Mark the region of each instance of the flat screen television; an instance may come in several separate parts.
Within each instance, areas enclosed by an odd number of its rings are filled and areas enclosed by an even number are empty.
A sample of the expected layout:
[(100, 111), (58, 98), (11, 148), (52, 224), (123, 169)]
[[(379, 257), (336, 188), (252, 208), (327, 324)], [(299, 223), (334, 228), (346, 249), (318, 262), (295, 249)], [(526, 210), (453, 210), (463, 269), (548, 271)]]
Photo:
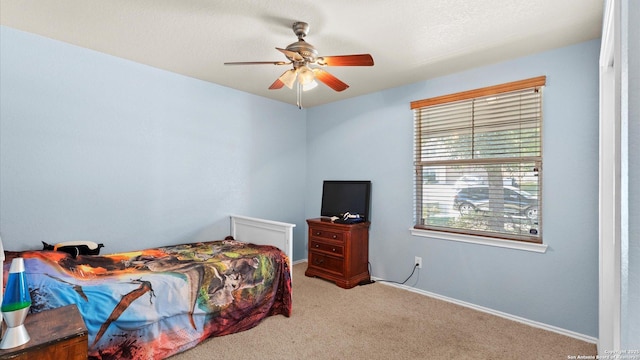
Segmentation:
[(321, 216), (328, 217), (336, 216), (341, 218), (343, 213), (358, 214), (366, 221), (370, 221), (371, 181), (343, 180), (324, 180), (323, 185), (321, 208)]

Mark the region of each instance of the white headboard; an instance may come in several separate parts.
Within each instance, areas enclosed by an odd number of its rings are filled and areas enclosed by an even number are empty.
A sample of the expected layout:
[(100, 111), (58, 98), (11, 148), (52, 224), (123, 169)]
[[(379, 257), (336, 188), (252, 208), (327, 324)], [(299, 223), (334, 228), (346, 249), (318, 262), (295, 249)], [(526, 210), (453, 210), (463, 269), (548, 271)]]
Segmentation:
[(248, 242), (260, 245), (273, 245), (283, 250), (289, 259), (291, 267), (293, 252), (293, 228), (297, 225), (293, 224), (242, 216), (230, 215), (231, 225), (231, 235), (236, 240), (244, 242)]

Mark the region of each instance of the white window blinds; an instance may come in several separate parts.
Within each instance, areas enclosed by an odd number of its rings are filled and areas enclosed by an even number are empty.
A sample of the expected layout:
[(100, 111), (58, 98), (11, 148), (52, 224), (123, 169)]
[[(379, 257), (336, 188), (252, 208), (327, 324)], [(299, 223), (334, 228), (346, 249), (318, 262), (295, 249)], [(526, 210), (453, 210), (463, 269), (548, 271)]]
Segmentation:
[(541, 242), (541, 225), (540, 221), (542, 152), (541, 140), (542, 118), (542, 89), (546, 78), (542, 77), (412, 103), (415, 123), (415, 189), (416, 227), (428, 229), (488, 236), (522, 241)]

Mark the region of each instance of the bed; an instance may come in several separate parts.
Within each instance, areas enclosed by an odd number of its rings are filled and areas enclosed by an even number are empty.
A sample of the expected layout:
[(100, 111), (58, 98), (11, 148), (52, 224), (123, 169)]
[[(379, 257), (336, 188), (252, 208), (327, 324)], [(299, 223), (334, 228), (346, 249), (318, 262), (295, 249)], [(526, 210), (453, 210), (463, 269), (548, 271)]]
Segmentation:
[(89, 335), (89, 359), (163, 359), (193, 347), (208, 338), (247, 330), (257, 325), (266, 317), (276, 315), (290, 316), (292, 307), (291, 298), (291, 279), (292, 229), (296, 225), (241, 216), (231, 216), (231, 235), (223, 240), (174, 245), (107, 255), (80, 255), (76, 257), (60, 251), (4, 251), (5, 256), (3, 277), (5, 282), (11, 259), (23, 256), (32, 300), (31, 312), (38, 312), (71, 304), (76, 304), (86, 324)]

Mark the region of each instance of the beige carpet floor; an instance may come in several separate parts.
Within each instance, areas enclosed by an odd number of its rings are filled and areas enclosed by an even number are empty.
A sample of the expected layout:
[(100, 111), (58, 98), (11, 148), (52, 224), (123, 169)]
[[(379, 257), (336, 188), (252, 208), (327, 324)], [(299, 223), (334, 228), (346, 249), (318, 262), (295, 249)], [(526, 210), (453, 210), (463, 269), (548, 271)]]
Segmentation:
[(192, 349), (172, 357), (171, 360), (212, 359), (566, 359), (572, 356), (596, 356), (596, 345), (586, 342), (401, 289), (377, 283), (346, 290), (324, 280), (304, 277), (306, 262), (293, 266), (293, 313), (291, 317), (277, 316), (267, 318), (255, 328), (236, 334), (209, 339)]

